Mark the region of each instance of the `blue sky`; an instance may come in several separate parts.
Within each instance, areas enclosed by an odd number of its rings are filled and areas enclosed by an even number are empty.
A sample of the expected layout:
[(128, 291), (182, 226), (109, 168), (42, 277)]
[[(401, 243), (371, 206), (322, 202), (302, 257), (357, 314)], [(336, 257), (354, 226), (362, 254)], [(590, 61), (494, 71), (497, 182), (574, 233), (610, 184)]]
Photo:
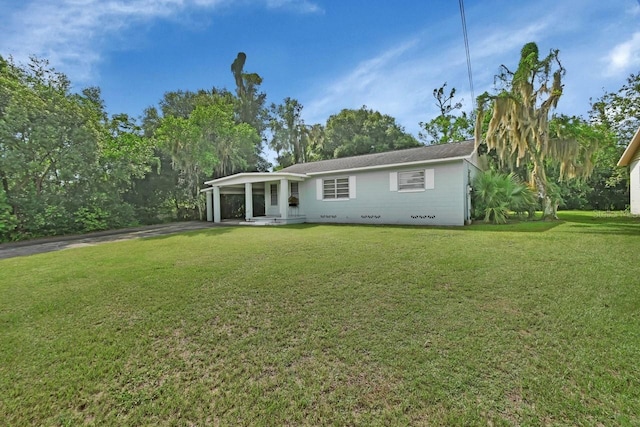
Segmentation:
[[(146, 107), (157, 104), (165, 91), (208, 89), (214, 86), (235, 89), (230, 65), (240, 50), (247, 53), (246, 71), (261, 74), (269, 102), (279, 103), (287, 96), (298, 99), (304, 105), (303, 116), (307, 124), (324, 123), (328, 117), (344, 108), (359, 108), (362, 104), (394, 117), (406, 130), (417, 136), (418, 122), (430, 120), (438, 114), (431, 92), (445, 82), (456, 89), (466, 111), (472, 109), (458, 1), (452, 0), (133, 0), (0, 0), (0, 54), (24, 63), (31, 54), (49, 59), (52, 65), (69, 76), (75, 87), (100, 86), (109, 114), (124, 112), (138, 118)], [(467, 0), (465, 4), (475, 95), (493, 88), (493, 78), (501, 64), (516, 68), (520, 47), (531, 40), (537, 42), (543, 54), (556, 47), (566, 70), (564, 94), (557, 112), (587, 116), (591, 99), (620, 88), (630, 73), (640, 73), (640, 0)]]

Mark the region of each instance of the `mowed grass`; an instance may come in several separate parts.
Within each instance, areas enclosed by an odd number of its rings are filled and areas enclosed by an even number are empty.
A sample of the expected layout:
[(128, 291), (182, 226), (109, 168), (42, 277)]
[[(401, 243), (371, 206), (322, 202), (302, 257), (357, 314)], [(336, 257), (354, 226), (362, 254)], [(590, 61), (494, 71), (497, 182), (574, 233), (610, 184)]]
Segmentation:
[(564, 221), (453, 228), (307, 225), (298, 226), (217, 228), (165, 237), (106, 244), (0, 261), (0, 425), (490, 425), (639, 425), (640, 416), (640, 218), (572, 212), (563, 214)]

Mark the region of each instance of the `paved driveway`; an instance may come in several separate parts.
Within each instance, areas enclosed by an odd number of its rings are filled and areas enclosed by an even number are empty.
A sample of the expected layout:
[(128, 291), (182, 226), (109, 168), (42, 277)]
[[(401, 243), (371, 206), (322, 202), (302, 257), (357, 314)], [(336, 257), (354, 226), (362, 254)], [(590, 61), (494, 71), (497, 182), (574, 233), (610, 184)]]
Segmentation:
[(185, 222), (165, 224), (93, 233), (82, 235), (52, 237), (21, 242), (0, 244), (0, 259), (8, 258), (47, 252), (77, 247), (91, 246), (103, 243), (171, 234), (186, 231), (204, 229), (222, 225), (208, 222), (193, 221), (191, 222)]

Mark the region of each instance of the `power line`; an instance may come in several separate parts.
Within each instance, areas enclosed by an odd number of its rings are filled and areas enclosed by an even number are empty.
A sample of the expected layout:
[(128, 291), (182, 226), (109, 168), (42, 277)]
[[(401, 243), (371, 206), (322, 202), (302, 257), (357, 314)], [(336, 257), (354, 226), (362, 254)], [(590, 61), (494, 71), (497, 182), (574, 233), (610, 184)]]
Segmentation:
[(471, 95), (472, 101), (472, 105), (474, 105), (475, 101), (471, 64), (469, 47), (467, 29), (465, 13), (463, 0), (459, 0), (459, 5), (461, 17), (465, 48), (467, 64), (468, 76)]

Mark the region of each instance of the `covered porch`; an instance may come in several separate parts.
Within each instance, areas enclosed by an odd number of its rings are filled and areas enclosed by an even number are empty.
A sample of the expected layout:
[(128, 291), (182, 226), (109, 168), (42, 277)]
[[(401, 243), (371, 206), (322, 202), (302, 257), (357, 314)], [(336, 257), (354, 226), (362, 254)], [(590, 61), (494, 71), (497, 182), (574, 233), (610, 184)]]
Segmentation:
[[(306, 179), (306, 175), (287, 173), (273, 173), (256, 172), (252, 173), (241, 173), (205, 182), (206, 188), (202, 189), (206, 196), (207, 221), (217, 223), (222, 222), (221, 195), (228, 194), (244, 194), (244, 220), (239, 223), (243, 225), (280, 225), (305, 222), (306, 218), (303, 208), (304, 204), (299, 189), (299, 184)], [(264, 213), (260, 212), (254, 215), (254, 197), (264, 197)]]

